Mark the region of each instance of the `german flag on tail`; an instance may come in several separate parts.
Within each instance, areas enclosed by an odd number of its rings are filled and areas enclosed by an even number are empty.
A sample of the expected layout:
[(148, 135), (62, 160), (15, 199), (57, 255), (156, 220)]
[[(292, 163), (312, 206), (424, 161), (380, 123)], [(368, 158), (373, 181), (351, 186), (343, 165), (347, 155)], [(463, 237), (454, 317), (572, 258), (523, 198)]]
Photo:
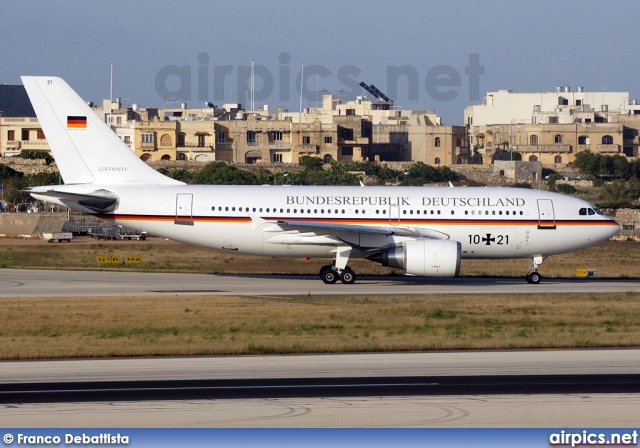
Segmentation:
[(71, 128), (75, 129), (86, 129), (87, 125), (87, 117), (85, 116), (68, 116), (67, 119), (67, 126), (70, 130)]

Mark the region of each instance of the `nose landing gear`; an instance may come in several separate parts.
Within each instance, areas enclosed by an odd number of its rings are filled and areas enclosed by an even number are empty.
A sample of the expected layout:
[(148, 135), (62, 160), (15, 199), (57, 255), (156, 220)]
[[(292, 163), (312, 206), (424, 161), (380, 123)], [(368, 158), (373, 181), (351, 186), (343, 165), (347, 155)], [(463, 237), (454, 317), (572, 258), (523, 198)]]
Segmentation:
[(543, 256), (537, 256), (533, 257), (531, 265), (531, 271), (527, 274), (526, 279), (528, 283), (533, 284), (537, 284), (541, 282), (542, 276), (538, 272), (539, 265), (543, 262)]

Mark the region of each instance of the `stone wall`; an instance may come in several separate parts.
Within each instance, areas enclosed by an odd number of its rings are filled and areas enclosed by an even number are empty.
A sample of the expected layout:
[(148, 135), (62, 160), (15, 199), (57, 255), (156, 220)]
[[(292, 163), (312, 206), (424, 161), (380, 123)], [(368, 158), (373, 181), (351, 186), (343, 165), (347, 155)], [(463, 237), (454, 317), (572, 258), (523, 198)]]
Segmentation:
[(54, 230), (61, 230), (67, 218), (67, 213), (0, 213), (0, 237), (38, 238), (42, 233)]

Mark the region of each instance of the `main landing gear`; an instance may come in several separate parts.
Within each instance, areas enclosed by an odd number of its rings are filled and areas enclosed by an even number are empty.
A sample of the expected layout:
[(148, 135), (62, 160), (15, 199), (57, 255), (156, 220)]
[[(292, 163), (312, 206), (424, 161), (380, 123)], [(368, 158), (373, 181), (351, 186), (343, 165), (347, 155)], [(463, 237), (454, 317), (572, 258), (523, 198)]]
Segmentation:
[(531, 271), (527, 274), (526, 279), (528, 283), (533, 284), (539, 284), (542, 278), (542, 276), (538, 273), (538, 269), (543, 260), (543, 256), (537, 256), (532, 258)]
[(345, 284), (353, 284), (356, 279), (356, 274), (350, 267), (346, 266), (345, 269), (340, 270), (332, 265), (326, 265), (321, 268), (320, 273), (320, 277), (324, 283), (329, 284), (334, 284), (339, 280)]
[(322, 267), (319, 274), (323, 282), (327, 284), (335, 284), (339, 280), (345, 284), (353, 284), (356, 280), (356, 273), (349, 267), (346, 264), (349, 258), (352, 248), (349, 246), (340, 246), (335, 249), (336, 257), (334, 265), (326, 265)]

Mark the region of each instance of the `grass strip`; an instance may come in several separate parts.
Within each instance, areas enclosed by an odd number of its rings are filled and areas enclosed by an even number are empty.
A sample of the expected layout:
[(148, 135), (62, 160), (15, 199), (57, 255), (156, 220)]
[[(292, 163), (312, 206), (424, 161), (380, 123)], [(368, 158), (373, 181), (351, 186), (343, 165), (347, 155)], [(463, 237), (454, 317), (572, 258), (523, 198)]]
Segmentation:
[(88, 297), (0, 298), (0, 359), (201, 355), (403, 351), (462, 349), (567, 348), (640, 346), (640, 293), (580, 294), (472, 296), (456, 295), (322, 297), (279, 298), (275, 297), (181, 296)]

